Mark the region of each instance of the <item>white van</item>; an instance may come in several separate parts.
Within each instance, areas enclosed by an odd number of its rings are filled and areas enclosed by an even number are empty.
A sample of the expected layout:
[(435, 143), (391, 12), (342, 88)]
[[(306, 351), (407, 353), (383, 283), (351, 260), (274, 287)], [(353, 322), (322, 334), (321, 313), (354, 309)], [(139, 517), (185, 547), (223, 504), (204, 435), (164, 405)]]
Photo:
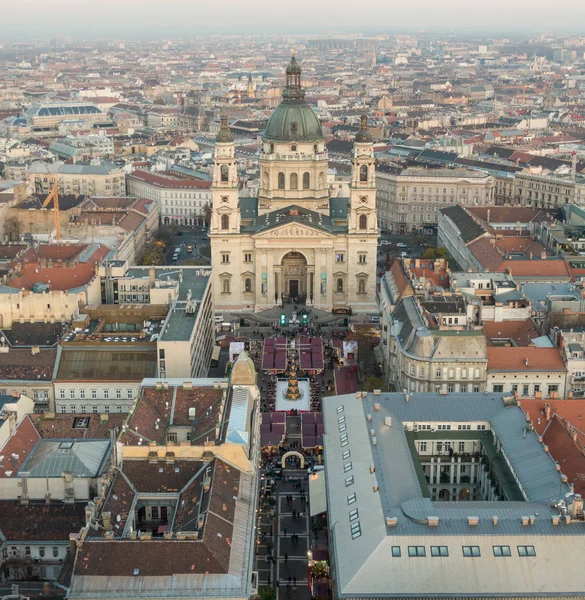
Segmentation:
[(224, 322), (224, 318), (223, 315), (216, 315), (214, 318), (214, 322), (217, 324), (221, 324)]

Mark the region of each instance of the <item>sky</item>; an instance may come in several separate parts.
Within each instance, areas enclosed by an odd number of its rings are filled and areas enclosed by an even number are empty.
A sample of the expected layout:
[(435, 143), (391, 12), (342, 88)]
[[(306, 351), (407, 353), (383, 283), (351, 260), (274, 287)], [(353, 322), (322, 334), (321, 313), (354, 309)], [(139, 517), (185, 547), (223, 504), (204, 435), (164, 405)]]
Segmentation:
[(10, 38), (70, 36), (149, 37), (179, 36), (224, 33), (324, 33), (338, 31), (357, 31), (380, 33), (410, 32), (420, 30), (469, 30), (488, 35), (508, 31), (531, 32), (585, 32), (585, 0), (288, 0), (5, 0), (0, 0), (0, 36)]

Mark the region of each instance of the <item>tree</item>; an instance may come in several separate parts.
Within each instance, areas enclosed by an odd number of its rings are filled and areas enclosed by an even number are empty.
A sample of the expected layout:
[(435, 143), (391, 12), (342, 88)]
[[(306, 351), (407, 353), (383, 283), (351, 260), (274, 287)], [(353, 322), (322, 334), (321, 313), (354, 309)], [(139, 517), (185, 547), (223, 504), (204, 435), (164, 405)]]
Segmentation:
[(386, 386), (383, 380), (379, 377), (373, 375), (369, 375), (365, 380), (362, 386), (363, 391), (371, 392), (377, 389), (384, 390)]
[(443, 247), (438, 247), (436, 248), (430, 248), (426, 249), (423, 255), (424, 259), (435, 259), (439, 258), (448, 259), (448, 254), (447, 250)]
[(206, 203), (204, 207), (204, 222), (207, 227), (209, 227), (211, 219), (211, 214), (212, 210), (211, 205), (210, 203)]
[(260, 600), (276, 600), (276, 594), (274, 588), (267, 586), (263, 586), (259, 588), (258, 593)]

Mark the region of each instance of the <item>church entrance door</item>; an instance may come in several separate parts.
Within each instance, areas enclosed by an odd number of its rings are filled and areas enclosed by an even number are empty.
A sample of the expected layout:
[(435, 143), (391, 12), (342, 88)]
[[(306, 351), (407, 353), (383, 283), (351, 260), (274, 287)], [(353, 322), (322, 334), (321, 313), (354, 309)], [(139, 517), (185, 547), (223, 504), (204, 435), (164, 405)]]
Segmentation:
[(282, 285), (277, 286), (283, 291), (282, 298), (282, 302), (299, 302), (303, 303), (306, 299), (307, 287), (307, 260), (303, 254), (295, 251), (290, 251), (282, 258)]
[(291, 298), (295, 298), (299, 296), (299, 281), (297, 280), (292, 280), (292, 278), (289, 282), (289, 293), (291, 297)]

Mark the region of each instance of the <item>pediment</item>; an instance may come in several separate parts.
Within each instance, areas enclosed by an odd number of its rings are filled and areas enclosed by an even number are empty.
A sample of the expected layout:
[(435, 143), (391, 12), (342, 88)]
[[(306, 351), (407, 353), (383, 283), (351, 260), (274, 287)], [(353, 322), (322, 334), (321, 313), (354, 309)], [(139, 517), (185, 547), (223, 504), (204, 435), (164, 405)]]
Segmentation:
[(329, 238), (334, 237), (333, 235), (320, 229), (314, 228), (306, 225), (293, 222), (294, 223), (286, 223), (277, 227), (274, 227), (268, 230), (254, 235), (253, 237), (257, 239), (272, 238), (297, 239), (295, 238), (308, 239)]

